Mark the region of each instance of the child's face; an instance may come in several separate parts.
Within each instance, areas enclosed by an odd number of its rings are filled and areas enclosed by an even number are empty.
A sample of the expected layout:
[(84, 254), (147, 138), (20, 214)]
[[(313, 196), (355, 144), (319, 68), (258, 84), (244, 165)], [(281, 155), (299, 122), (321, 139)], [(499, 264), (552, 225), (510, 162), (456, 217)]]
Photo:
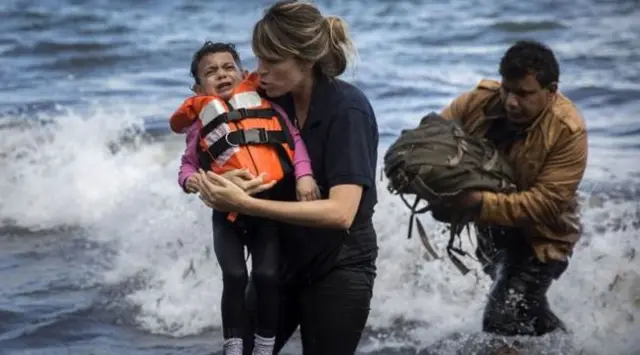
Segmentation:
[(233, 89), (243, 80), (244, 74), (237, 65), (232, 55), (227, 52), (209, 53), (203, 57), (198, 64), (198, 78), (200, 83), (195, 85), (194, 89), (197, 94), (204, 95), (215, 95), (220, 97), (224, 100), (230, 99)]

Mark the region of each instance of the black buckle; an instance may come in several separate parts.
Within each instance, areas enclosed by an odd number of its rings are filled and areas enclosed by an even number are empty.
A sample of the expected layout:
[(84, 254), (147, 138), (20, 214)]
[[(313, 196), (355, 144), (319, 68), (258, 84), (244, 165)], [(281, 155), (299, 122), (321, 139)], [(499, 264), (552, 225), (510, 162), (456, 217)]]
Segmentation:
[(242, 133), (243, 139), (245, 144), (251, 144), (268, 143), (268, 133), (265, 129), (259, 128), (255, 128), (253, 129), (243, 130)]
[(241, 145), (252, 144), (261, 144), (269, 142), (269, 136), (268, 131), (262, 128), (253, 128), (255, 129), (241, 130), (229, 132), (225, 135), (225, 140), (228, 146), (233, 147)]
[(229, 121), (236, 121), (244, 118), (248, 116), (248, 111), (244, 108), (240, 108), (242, 109), (233, 110), (226, 113), (226, 120)]

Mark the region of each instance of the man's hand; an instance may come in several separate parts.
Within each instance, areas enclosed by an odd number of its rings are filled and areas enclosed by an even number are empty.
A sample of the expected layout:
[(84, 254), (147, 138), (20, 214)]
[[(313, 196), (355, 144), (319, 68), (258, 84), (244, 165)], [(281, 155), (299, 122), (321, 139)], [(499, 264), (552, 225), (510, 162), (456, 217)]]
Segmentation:
[(460, 195), (459, 203), (461, 208), (466, 209), (470, 209), (479, 208), (483, 200), (482, 196), (482, 192), (478, 191), (468, 191), (470, 192), (465, 192)]
[(441, 203), (432, 205), (431, 209), (432, 217), (438, 221), (448, 223), (453, 217), (457, 213), (470, 211), (479, 212), (482, 204), (482, 192), (478, 191), (465, 191), (456, 196), (446, 199)]

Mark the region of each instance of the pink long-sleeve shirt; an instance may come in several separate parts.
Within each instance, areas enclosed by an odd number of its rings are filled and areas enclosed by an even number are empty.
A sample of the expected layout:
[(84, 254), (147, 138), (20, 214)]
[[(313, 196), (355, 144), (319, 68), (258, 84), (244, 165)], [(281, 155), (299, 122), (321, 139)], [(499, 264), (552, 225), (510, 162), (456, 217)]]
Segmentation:
[[(181, 157), (181, 163), (178, 176), (178, 183), (186, 193), (186, 182), (190, 176), (197, 172), (200, 167), (199, 164), (196, 149), (200, 132), (198, 125), (194, 122), (188, 129), (186, 137), (186, 147), (184, 152)], [(294, 158), (293, 160), (296, 179), (308, 175), (312, 175), (312, 169), (310, 159), (306, 147), (298, 129), (291, 123), (283, 109), (277, 105), (272, 103), (273, 108), (282, 116), (284, 121), (292, 134), (294, 142)]]

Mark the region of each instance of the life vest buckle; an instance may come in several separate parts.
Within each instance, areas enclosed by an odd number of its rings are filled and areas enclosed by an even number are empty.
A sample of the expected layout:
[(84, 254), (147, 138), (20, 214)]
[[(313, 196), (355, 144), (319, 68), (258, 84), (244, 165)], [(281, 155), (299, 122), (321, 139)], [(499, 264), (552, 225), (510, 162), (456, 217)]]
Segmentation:
[(246, 144), (254, 144), (269, 143), (269, 136), (268, 131), (262, 128), (255, 129), (243, 130), (243, 139)]
[(226, 142), (229, 146), (230, 147), (237, 147), (238, 145), (239, 144), (232, 143), (229, 139), (230, 133), (233, 133), (231, 132), (227, 132), (224, 137), (224, 138)]
[[(227, 144), (232, 147), (235, 147), (239, 145), (258, 144), (262, 144), (269, 143), (269, 136), (268, 131), (262, 128), (253, 128), (255, 129), (242, 130), (233, 132), (229, 132), (225, 134), (225, 139)], [(231, 142), (234, 141), (238, 140), (238, 142)]]
[(230, 122), (238, 121), (245, 118), (249, 116), (248, 110), (244, 108), (239, 108), (241, 109), (232, 110), (224, 114), (226, 117), (225, 121)]

